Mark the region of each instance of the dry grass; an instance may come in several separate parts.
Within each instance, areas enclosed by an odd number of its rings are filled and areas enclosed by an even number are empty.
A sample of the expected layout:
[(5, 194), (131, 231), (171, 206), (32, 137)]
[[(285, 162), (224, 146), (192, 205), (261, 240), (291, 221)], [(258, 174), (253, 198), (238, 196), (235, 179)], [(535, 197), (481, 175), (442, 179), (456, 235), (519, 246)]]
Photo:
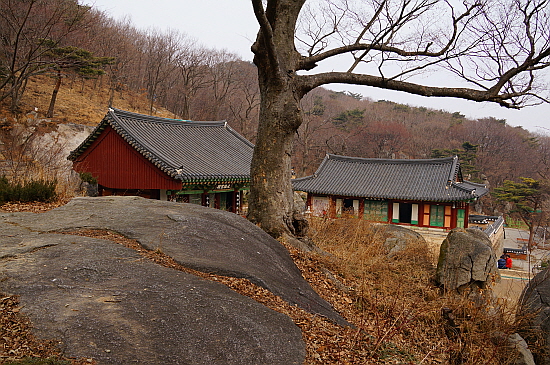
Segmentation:
[(311, 221), (313, 241), (321, 248), (331, 254), (328, 258), (320, 257), (318, 265), (338, 274), (340, 280), (354, 302), (349, 306), (334, 305), (358, 327), (361, 338), (355, 345), (373, 363), (396, 363), (427, 364), (440, 363), (463, 364), (506, 364), (512, 362), (510, 350), (506, 348), (506, 336), (516, 332), (515, 318), (516, 308), (475, 293), (475, 302), (464, 296), (443, 292), (433, 284), (435, 259), (424, 242), (410, 242), (405, 250), (390, 257), (383, 244), (386, 237), (383, 229), (375, 229), (367, 222), (356, 220), (319, 220)]
[[(64, 79), (61, 88), (58, 93), (53, 121), (57, 123), (73, 123), (87, 125), (97, 125), (106, 113), (108, 108), (109, 94), (107, 79), (99, 79), (93, 80), (78, 80)], [(26, 92), (23, 96), (20, 109), (23, 116), (38, 108), (38, 118), (44, 118), (47, 111), (54, 86), (56, 80), (46, 76), (38, 76), (29, 80)], [(114, 94), (113, 107), (138, 113), (149, 114), (148, 103), (145, 94), (128, 90), (123, 90)], [(172, 118), (173, 114), (163, 108), (156, 106), (156, 116)], [(0, 118), (5, 117), (10, 119), (15, 116), (8, 111), (5, 104), (4, 108), (0, 106)]]

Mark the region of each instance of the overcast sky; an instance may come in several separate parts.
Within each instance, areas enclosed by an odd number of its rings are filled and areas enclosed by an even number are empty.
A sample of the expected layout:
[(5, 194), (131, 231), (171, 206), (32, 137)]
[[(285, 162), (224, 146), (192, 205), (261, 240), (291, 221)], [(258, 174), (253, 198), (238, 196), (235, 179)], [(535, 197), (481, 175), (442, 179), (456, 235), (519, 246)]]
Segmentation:
[[(224, 49), (237, 54), (245, 60), (252, 60), (251, 46), (256, 36), (258, 26), (249, 0), (140, 0), (83, 0), (83, 2), (92, 5), (117, 19), (127, 16), (137, 28), (144, 29), (155, 27), (162, 29), (174, 28), (196, 39), (204, 46), (221, 50)], [(491, 103), (477, 103), (451, 98), (430, 98), (362, 86), (338, 85), (327, 85), (328, 88), (339, 91), (344, 90), (355, 92), (375, 100), (383, 99), (414, 106), (422, 106), (465, 114), (469, 118), (494, 117), (500, 119), (506, 119), (509, 124), (515, 126), (522, 126), (530, 130), (550, 134), (550, 104), (516, 110), (509, 110)]]

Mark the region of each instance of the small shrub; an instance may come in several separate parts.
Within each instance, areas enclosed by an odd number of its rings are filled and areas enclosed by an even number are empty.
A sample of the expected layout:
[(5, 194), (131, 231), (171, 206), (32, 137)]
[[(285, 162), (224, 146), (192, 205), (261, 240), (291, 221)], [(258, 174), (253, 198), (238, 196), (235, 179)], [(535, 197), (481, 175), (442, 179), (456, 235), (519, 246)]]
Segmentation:
[(40, 180), (36, 181), (32, 181), (23, 186), (21, 193), (20, 201), (27, 202), (38, 201), (45, 202), (53, 200), (56, 196), (55, 192), (57, 183), (56, 181), (49, 181)]
[(3, 177), (0, 177), (0, 204), (2, 204), (9, 200), (8, 199), (8, 198), (10, 194), (10, 190), (11, 188), (7, 178), (5, 176), (1, 176)]
[(10, 183), (6, 177), (2, 177), (0, 180), (0, 204), (11, 201), (28, 202), (38, 201), (45, 202), (51, 201), (56, 198), (56, 191), (55, 193), (57, 182), (55, 181), (49, 181), (43, 180), (31, 181), (23, 185), (18, 183), (16, 184)]
[(79, 174), (82, 181), (92, 184), (97, 184), (98, 181), (96, 177), (94, 177), (91, 173), (87, 172), (80, 172)]

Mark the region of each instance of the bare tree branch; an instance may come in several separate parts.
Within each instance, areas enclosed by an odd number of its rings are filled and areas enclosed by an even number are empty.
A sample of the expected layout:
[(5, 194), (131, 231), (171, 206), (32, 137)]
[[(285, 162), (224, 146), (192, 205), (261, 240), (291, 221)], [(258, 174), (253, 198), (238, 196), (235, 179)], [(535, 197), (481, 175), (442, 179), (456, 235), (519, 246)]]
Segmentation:
[[(252, 47), (252, 52), (256, 54), (259, 48), (258, 42), (262, 42), (268, 55), (269, 61), (273, 69), (279, 69), (279, 64), (278, 59), (275, 54), (275, 48), (273, 32), (271, 25), (266, 15), (265, 11), (263, 7), (262, 0), (252, 0), (252, 4), (254, 9), (254, 12), (260, 26), (260, 31), (258, 35), (256, 42)], [(260, 34), (262, 35), (260, 38)]]
[(303, 89), (305, 93), (318, 86), (331, 83), (339, 83), (361, 85), (369, 86), (386, 89), (400, 91), (422, 96), (439, 97), (455, 97), (478, 102), (486, 101), (495, 102), (507, 108), (520, 109), (512, 100), (524, 93), (509, 93), (499, 94), (497, 90), (493, 88), (489, 90), (478, 90), (470, 88), (435, 87), (422, 85), (415, 83), (388, 79), (383, 77), (377, 76), (356, 74), (344, 72), (330, 72), (309, 76), (301, 76), (303, 79)]

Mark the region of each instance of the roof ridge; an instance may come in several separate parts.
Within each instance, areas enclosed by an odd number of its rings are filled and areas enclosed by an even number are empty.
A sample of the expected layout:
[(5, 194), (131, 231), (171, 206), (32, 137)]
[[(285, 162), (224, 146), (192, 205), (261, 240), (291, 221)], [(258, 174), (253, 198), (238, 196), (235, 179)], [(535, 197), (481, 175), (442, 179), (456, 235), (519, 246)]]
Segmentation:
[(355, 157), (338, 155), (334, 154), (327, 154), (326, 157), (328, 159), (346, 161), (354, 162), (377, 163), (407, 164), (430, 163), (444, 163), (453, 162), (454, 157), (435, 158), (429, 159), (391, 159), (371, 158)]
[(253, 148), (255, 147), (255, 145), (239, 133), (231, 127), (229, 125), (227, 122), (228, 121), (224, 121), (225, 124), (224, 125), (227, 130), (234, 135), (243, 142)]
[(459, 174), (460, 168), (460, 163), (457, 155), (456, 155), (452, 157), (452, 163), (449, 174), (448, 181), (453, 182), (454, 182)]
[(198, 121), (179, 119), (175, 119), (156, 116), (147, 115), (114, 108), (109, 108), (109, 112), (117, 116), (122, 116), (138, 118), (143, 121), (148, 121), (161, 123), (176, 124), (181, 124), (191, 126), (199, 126), (226, 127), (228, 123), (224, 120), (218, 121)]
[(476, 183), (471, 181), (465, 180), (461, 181), (463, 182), (459, 182), (456, 184), (460, 184), (462, 183), (476, 187), (485, 188), (487, 187), (487, 185), (482, 183)]

